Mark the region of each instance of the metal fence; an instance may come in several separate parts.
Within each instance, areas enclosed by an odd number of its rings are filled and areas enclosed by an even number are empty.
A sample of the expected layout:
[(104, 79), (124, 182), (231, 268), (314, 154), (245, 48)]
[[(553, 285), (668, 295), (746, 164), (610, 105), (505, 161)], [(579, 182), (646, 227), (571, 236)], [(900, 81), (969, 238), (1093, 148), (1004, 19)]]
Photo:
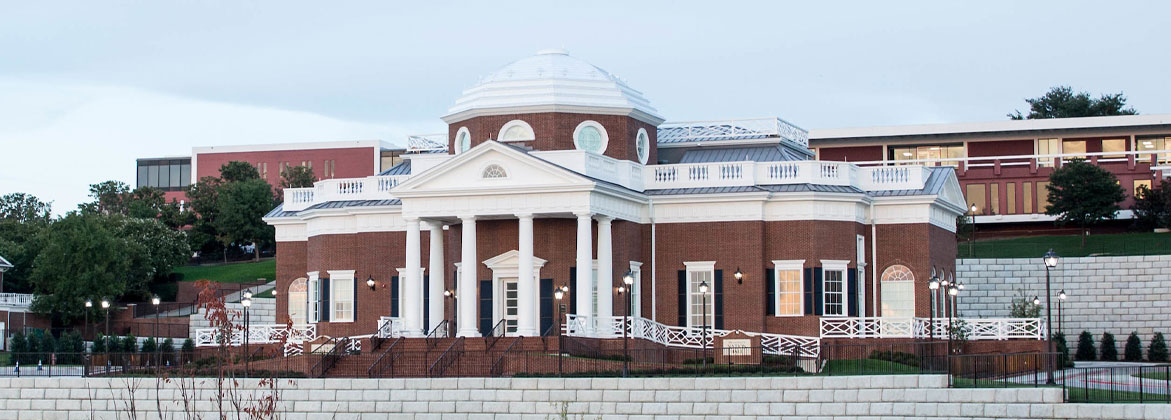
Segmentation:
[[(948, 372), (951, 386), (957, 388), (1057, 387), (1061, 387), (1067, 402), (1110, 403), (1171, 403), (1171, 365), (1119, 365), (1115, 364), (1089, 367), (1071, 367), (1060, 354), (1035, 353), (972, 355), (955, 356), (949, 360)], [(1050, 375), (1050, 362), (1053, 369)]]

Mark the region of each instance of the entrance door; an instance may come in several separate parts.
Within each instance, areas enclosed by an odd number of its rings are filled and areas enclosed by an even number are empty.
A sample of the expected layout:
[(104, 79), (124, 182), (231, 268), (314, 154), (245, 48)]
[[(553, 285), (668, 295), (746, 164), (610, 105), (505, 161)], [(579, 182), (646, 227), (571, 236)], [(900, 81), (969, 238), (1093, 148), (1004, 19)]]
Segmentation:
[(502, 278), (504, 303), (503, 319), (505, 320), (505, 329), (506, 335), (511, 335), (516, 333), (518, 322), (518, 308), (519, 300), (518, 283), (516, 278)]

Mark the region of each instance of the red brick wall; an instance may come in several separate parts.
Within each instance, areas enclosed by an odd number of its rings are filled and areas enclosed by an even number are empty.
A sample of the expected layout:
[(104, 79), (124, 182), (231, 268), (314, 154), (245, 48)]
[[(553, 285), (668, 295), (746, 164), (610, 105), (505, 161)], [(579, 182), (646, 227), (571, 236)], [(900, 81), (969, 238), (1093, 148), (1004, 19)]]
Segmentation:
[[(273, 151), (208, 153), (199, 153), (196, 158), (196, 177), (213, 176), (218, 177), (221, 166), (232, 161), (245, 161), (255, 166), (259, 163), (267, 163), (267, 174), (262, 174), (267, 182), (275, 187), (280, 184), (280, 162), (287, 162), (292, 166), (301, 165), (302, 161), (312, 161), (312, 168), (318, 179), (363, 177), (376, 174), (375, 162), (378, 151), (370, 147), (355, 147), (353, 148), (285, 150)], [(336, 168), (332, 177), (324, 174), (326, 160), (335, 160)], [(199, 178), (193, 178), (192, 183), (196, 182)]]
[(879, 161), (884, 160), (882, 153), (882, 145), (876, 145), (873, 146), (835, 147), (818, 147), (819, 159), (829, 161), (849, 161), (853, 162), (864, 161)]
[[(928, 284), (933, 266), (941, 276), (944, 272), (955, 273), (956, 242), (954, 233), (933, 225), (925, 224), (877, 225), (878, 259), (879, 263), (877, 268), (879, 275), (889, 266), (897, 264), (904, 265), (911, 269), (915, 279), (915, 316), (928, 317), (930, 309)], [(880, 277), (877, 292), (881, 295), (882, 282)]]
[[(449, 125), (449, 141), (453, 142), (460, 127), (467, 127), (471, 135), (471, 143), (473, 147), (490, 139), (499, 139), (501, 129), (508, 122), (514, 120), (523, 120), (533, 128), (536, 140), (525, 142), (509, 142), (513, 144), (529, 146), (536, 150), (574, 150), (573, 132), (581, 122), (592, 119), (605, 127), (609, 141), (604, 155), (618, 159), (638, 161), (635, 145), (635, 139), (639, 128), (646, 129), (650, 138), (649, 164), (657, 163), (657, 131), (656, 127), (630, 117), (613, 115), (558, 113), (548, 113), (516, 114), (475, 117)], [(449, 149), (455, 151), (454, 143), (450, 143)]]

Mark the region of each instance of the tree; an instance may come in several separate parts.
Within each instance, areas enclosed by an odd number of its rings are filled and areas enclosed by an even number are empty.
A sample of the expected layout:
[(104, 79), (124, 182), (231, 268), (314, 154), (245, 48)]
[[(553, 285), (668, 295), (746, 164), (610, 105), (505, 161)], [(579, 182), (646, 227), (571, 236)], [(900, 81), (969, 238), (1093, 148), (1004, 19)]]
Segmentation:
[[(1135, 215), (1135, 226), (1140, 229), (1149, 230), (1156, 228), (1171, 228), (1171, 194), (1166, 194), (1161, 186), (1150, 188), (1144, 185), (1136, 190), (1134, 203), (1131, 208)], [(1167, 178), (1162, 184), (1171, 184), (1171, 178)]]
[(1046, 215), (1057, 216), (1057, 224), (1076, 224), (1082, 229), (1082, 245), (1084, 248), (1089, 226), (1105, 220), (1113, 220), (1120, 208), (1117, 204), (1125, 198), (1124, 193), (1115, 176), (1106, 170), (1081, 160), (1073, 160), (1050, 174), (1050, 183), (1047, 187), (1049, 204), (1045, 210)]
[(220, 177), (224, 182), (229, 183), (247, 181), (256, 179), (260, 179), (259, 173), (253, 165), (247, 162), (239, 161), (231, 161), (221, 166), (220, 171)]
[(174, 344), (172, 338), (165, 338), (159, 346), (158, 351), (162, 353), (167, 354), (174, 353)]
[(183, 343), (181, 347), (182, 352), (189, 354), (194, 353), (195, 347), (194, 341), (190, 338), (186, 338)]
[(312, 187), (317, 180), (312, 168), (304, 166), (290, 166), (281, 171), (281, 180), (280, 185), (281, 189), (290, 188), (299, 188)]
[(1129, 336), (1126, 342), (1124, 352), (1124, 360), (1129, 361), (1142, 361), (1143, 356), (1142, 351), (1141, 341), (1136, 332), (1132, 332)]
[(1116, 343), (1113, 334), (1104, 331), (1100, 345), (1100, 350), (1101, 360), (1106, 361), (1116, 361), (1118, 358)]
[(10, 193), (0, 197), (0, 254), (15, 266), (4, 273), (4, 280), (0, 285), (0, 292), (31, 292), (32, 288), (29, 280), (34, 264), (34, 260), (40, 249), (39, 235), (51, 222), (51, 205), (40, 200), (35, 196), (23, 193)]
[(130, 190), (127, 184), (120, 181), (109, 180), (96, 184), (90, 184), (90, 196), (95, 200), (89, 203), (84, 203), (79, 205), (79, 210), (85, 213), (108, 214), (126, 214), (127, 210), (126, 205), (126, 199)]
[(1053, 339), (1056, 351), (1058, 355), (1060, 362), (1063, 367), (1071, 367), (1072, 363), (1069, 352), (1068, 344), (1064, 333), (1058, 332), (1053, 335)]
[(1041, 305), (1033, 303), (1032, 298), (1028, 297), (1023, 290), (1018, 290), (1018, 295), (1010, 301), (1010, 317), (1019, 318), (1038, 318), (1042, 309)]
[(218, 216), (215, 226), (222, 244), (226, 247), (232, 244), (241, 245), (254, 244), (254, 260), (259, 260), (259, 249), (262, 243), (272, 242), (274, 237), (274, 229), (261, 219), (275, 206), (271, 187), (266, 181), (257, 178), (249, 180), (228, 183), (221, 187), (217, 204)]
[(12, 337), (9, 350), (13, 355), (17, 355), (28, 352), (28, 341), (26, 336), (22, 332), (17, 332)]
[(113, 298), (121, 296), (128, 288), (131, 259), (125, 254), (126, 240), (116, 236), (102, 217), (94, 214), (82, 214), (74, 212), (54, 223), (44, 232), (44, 247), (36, 257), (31, 282), (37, 295), (32, 307), (33, 311), (44, 314), (51, 314), (59, 320), (67, 322), (83, 317), (83, 303), (86, 299)]
[(138, 351), (138, 342), (136, 337), (132, 334), (124, 337), (121, 340), (122, 343), (121, 350), (128, 353), (134, 353)]
[(1043, 96), (1026, 100), (1030, 107), (1029, 113), (1025, 116), (1018, 110), (1007, 115), (1013, 120), (1102, 116), (1121, 115), (1134, 115), (1138, 112), (1126, 106), (1126, 97), (1121, 93), (1102, 95), (1097, 99), (1093, 99), (1088, 92), (1074, 93), (1070, 86), (1057, 86), (1052, 88)]
[(1097, 360), (1097, 355), (1094, 346), (1092, 334), (1087, 331), (1083, 331), (1079, 336), (1078, 345), (1074, 360), (1085, 361)]
[(189, 243), (192, 249), (202, 253), (213, 252), (220, 249), (218, 234), (215, 225), (218, 214), (217, 204), (219, 197), (219, 188), (223, 182), (217, 177), (204, 176), (189, 186), (186, 192), (190, 202), (190, 209), (197, 215), (192, 224), (192, 228), (188, 233)]
[(126, 215), (131, 217), (155, 219), (159, 217), (163, 208), (166, 204), (163, 191), (156, 188), (148, 187), (139, 187), (128, 194), (125, 199), (126, 205)]
[(1169, 358), (1168, 348), (1164, 339), (1164, 335), (1161, 333), (1154, 333), (1152, 340), (1148, 348), (1148, 360), (1152, 362), (1167, 362)]
[(32, 195), (23, 193), (10, 193), (0, 197), (0, 219), (15, 221), (21, 223), (37, 222), (48, 223), (50, 220), (51, 204), (42, 202), (36, 197)]
[(95, 354), (99, 354), (106, 353), (107, 349), (105, 344), (107, 340), (105, 336), (101, 333), (97, 333), (93, 342), (91, 349), (91, 353)]
[[(124, 239), (124, 253), (131, 263), (129, 275), (134, 278), (147, 280), (143, 285), (153, 281), (165, 281), (173, 268), (188, 263), (191, 252), (184, 232), (172, 229), (155, 219), (141, 219), (119, 216), (107, 217), (107, 222), (117, 237)], [(145, 297), (146, 289), (131, 288), (128, 292), (136, 293)]]

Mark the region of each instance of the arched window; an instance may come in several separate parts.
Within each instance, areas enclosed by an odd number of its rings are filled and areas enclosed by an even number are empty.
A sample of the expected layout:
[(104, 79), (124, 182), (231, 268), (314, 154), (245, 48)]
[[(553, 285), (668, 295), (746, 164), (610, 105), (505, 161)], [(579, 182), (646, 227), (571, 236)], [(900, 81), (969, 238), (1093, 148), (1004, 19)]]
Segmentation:
[(482, 178), (487, 179), (507, 178), (507, 173), (504, 168), (499, 165), (495, 164), (491, 164), (484, 168), (482, 174)]
[(911, 270), (903, 265), (893, 265), (886, 268), (881, 275), (881, 317), (910, 318), (915, 316), (914, 309), (914, 276)]
[(286, 296), (287, 300), (288, 316), (294, 325), (306, 324), (307, 294), (307, 280), (304, 278), (298, 278), (290, 284)]
[(470, 133), (467, 127), (461, 127), (457, 132), (454, 144), (455, 153), (457, 154), (462, 153), (466, 151), (471, 148), (470, 139)]
[(640, 128), (636, 136), (636, 150), (639, 163), (645, 165), (649, 158), (649, 136), (647, 132), (644, 128)]
[(575, 147), (579, 150), (583, 150), (599, 154), (604, 153), (607, 147), (608, 141), (608, 136), (603, 126), (595, 121), (588, 120), (579, 124), (575, 130), (573, 136)]
[(501, 130), (500, 141), (508, 142), (511, 141), (528, 141), (535, 140), (534, 132), (529, 124), (521, 120), (512, 120), (504, 125)]

